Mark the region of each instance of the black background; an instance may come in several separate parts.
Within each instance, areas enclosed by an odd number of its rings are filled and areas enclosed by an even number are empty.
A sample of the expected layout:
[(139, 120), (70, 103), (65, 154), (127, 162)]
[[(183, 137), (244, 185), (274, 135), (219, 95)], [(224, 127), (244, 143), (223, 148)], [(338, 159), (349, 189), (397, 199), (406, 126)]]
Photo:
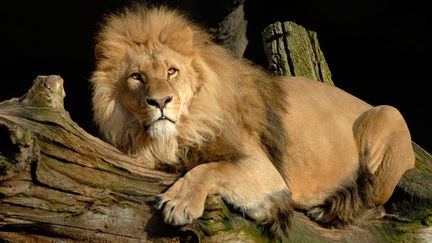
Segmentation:
[[(431, 45), (428, 36), (431, 31), (429, 7), (425, 3), (414, 1), (384, 1), (380, 0), (340, 1), (305, 0), (301, 1), (278, 1), (272, 0), (262, 1), (246, 0), (245, 5), (246, 17), (248, 21), (248, 34), (249, 44), (244, 56), (266, 67), (266, 61), (262, 47), (260, 34), (263, 28), (276, 21), (291, 20), (317, 32), (321, 47), (330, 67), (336, 85), (373, 105), (386, 104), (395, 106), (402, 112), (411, 130), (412, 139), (430, 152), (432, 148), (429, 139), (431, 135), (431, 103), (429, 83), (431, 82)], [(89, 1), (1, 1), (0, 6), (0, 76), (0, 100), (22, 96), (30, 87), (35, 77), (40, 74), (59, 74), (65, 81), (66, 98), (65, 106), (75, 121), (82, 127), (93, 134), (97, 134), (92, 119), (90, 98), (91, 92), (88, 80), (94, 67), (93, 49), (94, 43), (94, 36), (104, 15), (125, 5), (126, 1), (102, 0)]]

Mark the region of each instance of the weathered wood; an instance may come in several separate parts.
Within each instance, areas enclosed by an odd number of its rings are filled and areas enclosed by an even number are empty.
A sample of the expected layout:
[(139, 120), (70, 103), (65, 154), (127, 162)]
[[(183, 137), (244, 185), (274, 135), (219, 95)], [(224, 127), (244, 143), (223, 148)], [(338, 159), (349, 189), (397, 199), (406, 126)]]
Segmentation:
[(324, 82), (324, 83), (333, 84), (330, 70), (326, 62), (323, 54), (320, 48), (316, 32), (307, 30), (303, 27), (292, 22), (277, 22), (265, 28), (262, 35), (265, 51), (269, 64), (269, 69), (278, 75), (297, 76), (301, 76)]
[[(39, 234), (53, 234), (72, 239), (138, 239), (146, 237), (148, 233), (143, 229), (152, 215), (148, 212), (153, 211), (146, 202), (151, 201), (154, 195), (162, 190), (175, 179), (172, 175), (147, 170), (109, 145), (88, 134), (72, 121), (63, 107), (64, 92), (61, 77), (38, 77), (30, 90), (24, 97), (0, 103), (0, 125), (3, 131), (1, 138), (3, 144), (13, 148), (14, 153), (2, 153), (0, 159), (1, 163), (0, 192), (3, 196), (0, 206), (0, 214), (2, 218), (0, 225), (3, 232), (12, 232), (29, 231)], [(10, 133), (11, 142), (6, 141), (8, 137), (6, 132)]]
[(153, 209), (155, 197), (170, 185), (179, 176), (147, 169), (112, 146), (87, 133), (73, 122), (63, 107), (64, 92), (62, 79), (57, 76), (39, 77), (35, 81), (33, 86), (25, 96), (0, 102), (0, 239), (29, 241), (34, 240), (79, 240), (97, 242), (133, 242), (137, 241), (154, 242), (167, 242), (178, 241), (183, 237), (200, 237), (204, 240), (220, 241), (233, 239), (246, 241), (252, 237), (264, 237), (257, 227), (240, 216), (229, 212), (220, 198), (214, 197), (209, 199), (205, 217), (184, 228), (175, 228), (162, 223), (159, 212)]
[[(400, 181), (392, 197), (384, 206), (387, 213), (387, 220), (375, 221), (366, 227), (362, 227), (371, 232), (372, 237), (368, 239), (377, 240), (406, 241), (419, 240), (432, 240), (432, 157), (429, 153), (413, 142), (413, 147), (416, 157), (416, 164), (415, 168), (407, 172)], [(277, 75), (296, 76), (302, 76), (321, 81), (330, 85), (334, 85), (331, 78), (331, 74), (319, 45), (316, 33), (308, 30), (292, 22), (276, 22), (265, 29), (262, 34), (265, 50), (271, 70)], [(360, 239), (356, 235), (353, 239), (356, 243)]]

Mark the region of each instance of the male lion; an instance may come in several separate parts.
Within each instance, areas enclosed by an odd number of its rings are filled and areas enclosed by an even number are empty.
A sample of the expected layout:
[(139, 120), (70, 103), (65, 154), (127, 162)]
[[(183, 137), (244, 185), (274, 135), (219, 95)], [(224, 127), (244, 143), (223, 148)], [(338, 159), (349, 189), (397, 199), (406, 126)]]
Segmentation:
[(163, 7), (153, 8), (137, 7), (108, 17), (99, 34), (96, 48), (97, 66), (92, 78), (94, 118), (106, 140), (130, 155), (135, 156), (150, 168), (171, 169), (188, 172), (161, 195), (157, 206), (163, 209), (163, 217), (166, 223), (180, 225), (189, 223), (203, 214), (205, 198), (210, 194), (219, 194), (228, 202), (259, 223), (265, 225), (274, 237), (283, 237), (287, 235), (293, 208), (305, 211), (308, 216), (323, 225), (340, 226), (349, 223), (363, 211), (387, 202), (403, 173), (414, 166), (414, 157), (407, 125), (398, 110), (389, 106), (372, 106), (335, 87), (302, 78), (271, 76), (249, 62), (234, 57), (230, 52), (215, 44), (207, 33), (177, 12)]

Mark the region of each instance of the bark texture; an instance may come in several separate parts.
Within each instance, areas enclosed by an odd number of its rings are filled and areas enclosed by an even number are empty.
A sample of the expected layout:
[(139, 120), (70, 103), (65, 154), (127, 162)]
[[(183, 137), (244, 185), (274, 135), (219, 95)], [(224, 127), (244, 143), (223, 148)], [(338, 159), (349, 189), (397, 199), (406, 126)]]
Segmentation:
[(320, 81), (333, 85), (333, 83), (330, 70), (327, 64), (318, 42), (317, 33), (306, 29), (303, 27), (292, 22), (277, 22), (265, 28), (262, 35), (265, 51), (269, 64), (269, 69), (278, 75), (295, 76), (301, 76)]
[(87, 133), (74, 123), (63, 107), (64, 92), (62, 79), (58, 76), (38, 76), (26, 95), (0, 103), (0, 239), (14, 241), (60, 241), (125, 242), (177, 242), (183, 240), (218, 242), (222, 240), (237, 241), (247, 241), (254, 237), (263, 238), (262, 233), (256, 226), (236, 214), (231, 214), (218, 196), (207, 199), (206, 213), (202, 219), (182, 228), (169, 226), (162, 223), (159, 212), (153, 209), (155, 197), (173, 183), (179, 175), (169, 174), (144, 168), (138, 163), (112, 146)]

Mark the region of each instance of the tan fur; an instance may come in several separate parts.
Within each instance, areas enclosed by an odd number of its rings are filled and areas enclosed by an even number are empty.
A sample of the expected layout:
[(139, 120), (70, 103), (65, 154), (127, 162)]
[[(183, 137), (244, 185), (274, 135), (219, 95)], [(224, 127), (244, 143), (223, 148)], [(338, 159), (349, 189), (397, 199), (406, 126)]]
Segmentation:
[[(212, 41), (204, 31), (177, 12), (163, 8), (137, 7), (109, 17), (99, 33), (96, 50), (97, 67), (92, 77), (94, 118), (106, 140), (150, 167), (189, 171), (161, 196), (158, 206), (163, 209), (165, 221), (172, 224), (185, 224), (202, 215), (205, 197), (210, 194), (216, 193), (254, 219), (268, 226), (269, 231), (276, 237), (287, 235), (292, 206), (306, 210), (308, 215), (322, 224), (339, 225), (349, 222), (365, 208), (383, 204), (390, 196), (402, 174), (415, 163), (407, 126), (397, 109), (387, 106), (373, 107), (337, 88), (302, 78), (273, 77), (244, 60), (238, 59)], [(162, 114), (169, 119), (157, 120)], [(163, 109), (157, 107), (164, 100)]]

